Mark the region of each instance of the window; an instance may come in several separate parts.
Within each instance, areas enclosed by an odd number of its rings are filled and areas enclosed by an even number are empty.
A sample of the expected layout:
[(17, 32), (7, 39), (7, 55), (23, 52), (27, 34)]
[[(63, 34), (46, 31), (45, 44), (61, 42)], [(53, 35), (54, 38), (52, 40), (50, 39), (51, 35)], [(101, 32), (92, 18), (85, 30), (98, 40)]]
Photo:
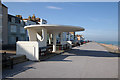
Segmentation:
[(15, 18), (13, 17), (12, 16), (11, 20), (14, 24), (15, 22)]
[(16, 32), (16, 25), (11, 25), (11, 32)]
[(15, 18), (14, 17), (15, 21), (13, 20), (15, 23), (20, 23), (20, 20), (17, 18)]
[(16, 42), (16, 37), (15, 36), (11, 36), (10, 39), (10, 44), (15, 44)]
[(24, 26), (25, 25), (23, 21), (21, 20), (19, 20), (21, 25)]
[(61, 34), (59, 32), (58, 37), (61, 37)]
[(19, 23), (21, 23), (20, 19), (18, 22)]
[(11, 17), (10, 18), (9, 16), (8, 21), (11, 22)]
[(20, 33), (25, 33), (25, 29), (22, 27), (20, 27)]

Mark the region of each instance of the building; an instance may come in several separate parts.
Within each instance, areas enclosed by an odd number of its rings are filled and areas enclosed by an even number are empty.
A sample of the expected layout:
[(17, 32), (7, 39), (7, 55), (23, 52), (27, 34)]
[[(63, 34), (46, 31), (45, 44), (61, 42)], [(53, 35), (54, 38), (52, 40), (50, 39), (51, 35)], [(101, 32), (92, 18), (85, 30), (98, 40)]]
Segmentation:
[(16, 44), (17, 41), (25, 41), (26, 40), (27, 32), (24, 28), (25, 24), (25, 23), (22, 19), (22, 18), (14, 16), (9, 14), (8, 17), (8, 44)]
[(41, 24), (47, 24), (47, 21), (44, 19), (36, 18), (35, 14), (34, 13), (32, 17), (30, 16), (27, 18), (23, 19), (25, 22), (26, 20), (29, 21), (28, 24), (29, 22), (31, 23), (26, 25), (28, 25)]
[[(32, 17), (30, 15), (28, 18), (24, 18), (24, 20), (21, 15), (16, 15), (16, 17), (18, 17), (23, 21), (25, 22), (25, 26), (31, 25), (42, 24), (47, 24), (47, 21), (43, 19), (37, 18), (36, 17), (34, 13)], [(28, 31), (27, 33), (26, 40), (29, 40), (28, 35)]]
[(0, 44), (2, 44), (2, 5), (0, 0)]
[[(31, 19), (31, 16), (30, 16), (26, 19), (21, 19), (25, 22), (25, 26), (32, 25), (38, 24), (37, 23), (34, 15)], [(29, 40), (28, 33), (27, 31), (26, 41), (27, 40)], [(18, 16), (19, 16), (19, 15), (15, 15)], [(21, 17), (22, 16), (20, 16), (20, 17)]]
[(22, 20), (24, 21), (26, 26), (29, 25), (35, 25), (37, 23), (32, 21), (25, 19)]
[(84, 40), (84, 36), (82, 35), (75, 35), (77, 36), (77, 40), (80, 40), (78, 41), (83, 40)]
[(70, 32), (71, 36), (70, 35), (71, 39), (71, 40), (75, 40), (76, 36), (75, 37), (75, 32)]
[[(70, 32), (74, 31), (72, 32), (79, 31), (84, 31), (85, 29), (81, 27), (75, 26), (59, 25), (52, 25), (46, 24), (44, 25), (33, 25), (25, 26), (25, 29), (27, 29), (29, 33), (28, 32), (29, 36), (29, 41), (18, 41), (17, 44), (17, 50), (16, 54), (22, 54), (26, 55), (26, 56), (29, 60), (38, 61), (40, 60), (40, 56), (42, 56), (38, 54), (40, 53), (39, 51), (40, 47), (42, 50), (42, 48), (47, 47), (47, 34), (52, 34), (53, 42), (54, 43), (50, 45), (52, 45), (52, 52), (56, 52), (57, 48), (57, 41), (56, 37), (59, 33), (61, 34), (60, 36), (61, 40), (60, 38), (61, 41), (60, 42), (61, 46), (68, 45), (66, 44), (64, 44), (63, 39), (63, 33), (62, 35), (61, 33), (66, 32)], [(71, 45), (70, 43), (68, 47), (70, 48), (72, 47), (72, 43)], [(50, 42), (51, 42), (51, 41), (49, 38)]]
[(41, 20), (37, 23), (41, 24), (39, 25), (43, 24), (47, 24), (47, 21), (44, 19), (39, 19)]
[(0, 38), (1, 38), (0, 41), (2, 44), (3, 45), (7, 45), (8, 43), (8, 36), (7, 38), (8, 34), (8, 23), (7, 25), (8, 21), (8, 9), (5, 5), (0, 2), (0, 35), (1, 33)]
[(8, 14), (8, 7), (7, 7), (3, 4), (0, 2), (0, 35), (1, 33), (0, 38), (0, 42), (2, 43), (3, 47), (3, 49), (8, 47), (8, 45), (15, 45), (16, 43), (16, 41), (21, 40), (19, 41), (26, 40), (26, 32), (24, 28), (25, 24), (22, 20), (22, 16), (20, 19), (20, 16), (18, 17)]
[(15, 45), (17, 41), (23, 41), (28, 40), (27, 30), (24, 29), (24, 26), (39, 24), (46, 24), (47, 22), (47, 21), (43, 19), (37, 18), (35, 18), (37, 17), (33, 14), (32, 18), (30, 15), (28, 18), (29, 19), (23, 19), (21, 15), (17, 15), (15, 16), (8, 14), (8, 9), (5, 5), (1, 3), (1, 0), (0, 3), (0, 42), (2, 46), (3, 44), (4, 48), (8, 48), (6, 47), (10, 45)]
[[(74, 35), (75, 37), (74, 33), (75, 35), (75, 32), (64, 32), (62, 33), (63, 35), (63, 40), (66, 41), (74, 41), (75, 39)], [(60, 35), (61, 34), (57, 35), (57, 41), (59, 44), (60, 40)]]

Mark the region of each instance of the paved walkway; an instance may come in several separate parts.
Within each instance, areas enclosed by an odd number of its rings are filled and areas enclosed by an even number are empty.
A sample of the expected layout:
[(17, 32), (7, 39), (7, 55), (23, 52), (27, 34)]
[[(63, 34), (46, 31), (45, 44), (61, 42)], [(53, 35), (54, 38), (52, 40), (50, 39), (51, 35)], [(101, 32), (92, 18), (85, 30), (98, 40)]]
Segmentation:
[(45, 61), (39, 62), (32, 62), (30, 61), (26, 62), (16, 65), (15, 65), (13, 70), (5, 70), (3, 73), (3, 77), (7, 77), (22, 78), (117, 78), (118, 76), (118, 59), (117, 54), (112, 54), (106, 51), (105, 48), (97, 44), (97, 43), (92, 42), (90, 43), (85, 44), (80, 47), (75, 47), (71, 50), (60, 55), (55, 56)]

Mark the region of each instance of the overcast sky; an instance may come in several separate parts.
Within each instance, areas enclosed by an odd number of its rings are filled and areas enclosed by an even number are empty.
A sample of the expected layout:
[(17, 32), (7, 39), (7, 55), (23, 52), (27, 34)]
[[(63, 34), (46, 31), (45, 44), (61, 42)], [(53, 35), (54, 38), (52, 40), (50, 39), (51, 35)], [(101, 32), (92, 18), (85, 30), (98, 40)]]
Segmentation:
[(48, 24), (56, 24), (67, 25), (80, 26), (85, 28), (85, 31), (81, 32), (77, 32), (77, 34), (81, 34), (85, 36), (86, 39), (97, 41), (117, 41), (118, 33), (118, 3), (116, 2), (101, 2), (103, 3), (97, 2), (85, 2), (87, 3), (81, 2), (61, 2), (63, 3), (57, 2), (50, 2), (52, 3), (46, 2), (40, 2), (34, 3), (36, 2), (29, 3), (31, 2), (23, 3), (25, 2), (20, 3), (20, 2), (15, 3), (11, 2), (4, 2), (4, 4), (8, 7), (9, 13), (10, 14), (15, 15), (19, 15), (17, 14), (23, 15), (24, 18), (28, 18), (26, 17), (31, 16), (34, 14), (38, 17), (46, 19), (48, 22)]

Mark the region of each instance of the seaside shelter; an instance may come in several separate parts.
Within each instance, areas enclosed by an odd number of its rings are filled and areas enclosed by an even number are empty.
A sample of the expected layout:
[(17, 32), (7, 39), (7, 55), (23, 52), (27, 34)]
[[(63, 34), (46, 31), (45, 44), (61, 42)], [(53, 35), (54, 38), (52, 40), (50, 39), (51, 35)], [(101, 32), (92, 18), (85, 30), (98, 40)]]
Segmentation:
[[(23, 28), (27, 29), (29, 37), (29, 41), (18, 41), (17, 44), (17, 50), (16, 54), (22, 54), (26, 55), (26, 57), (30, 60), (39, 60), (39, 48), (42, 47), (46, 47), (47, 45), (47, 34), (51, 35), (52, 33), (53, 42), (52, 46), (53, 46), (52, 52), (56, 52), (56, 36), (59, 34), (61, 34), (60, 39), (60, 43), (63, 44), (64, 44), (63, 37), (62, 33), (65, 32), (71, 32), (82, 31), (86, 30), (84, 28), (77, 26), (61, 25), (53, 25), (47, 24), (44, 24), (40, 25), (32, 25), (26, 26)], [(49, 37), (49, 44), (51, 44), (51, 37)]]

